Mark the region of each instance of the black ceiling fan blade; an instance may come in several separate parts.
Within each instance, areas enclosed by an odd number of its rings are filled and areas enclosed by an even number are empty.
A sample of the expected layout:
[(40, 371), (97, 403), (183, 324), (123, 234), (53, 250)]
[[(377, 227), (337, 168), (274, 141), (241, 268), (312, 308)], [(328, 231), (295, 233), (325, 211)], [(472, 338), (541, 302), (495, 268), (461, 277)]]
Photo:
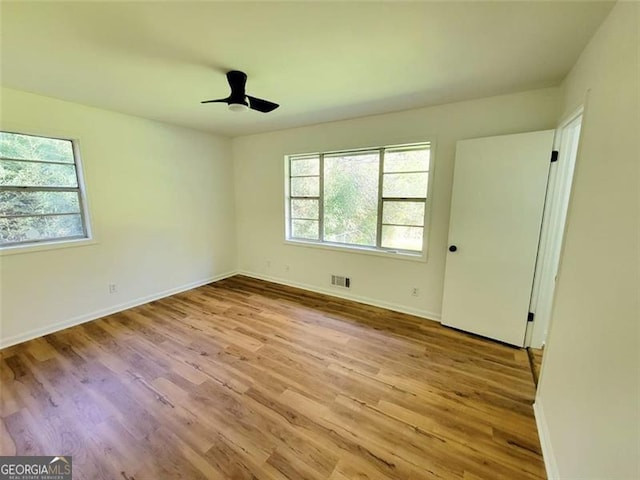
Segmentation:
[(271, 112), (272, 111), (279, 107), (279, 105), (275, 103), (262, 99), (246, 95), (249, 102), (249, 107), (254, 110), (265, 113)]
[(205, 101), (201, 101), (202, 104), (207, 103), (228, 103), (229, 99), (229, 97), (228, 97), (224, 99), (209, 100)]
[(231, 93), (230, 98), (240, 98), (244, 99), (247, 76), (244, 72), (234, 70), (227, 72), (226, 76), (231, 89)]

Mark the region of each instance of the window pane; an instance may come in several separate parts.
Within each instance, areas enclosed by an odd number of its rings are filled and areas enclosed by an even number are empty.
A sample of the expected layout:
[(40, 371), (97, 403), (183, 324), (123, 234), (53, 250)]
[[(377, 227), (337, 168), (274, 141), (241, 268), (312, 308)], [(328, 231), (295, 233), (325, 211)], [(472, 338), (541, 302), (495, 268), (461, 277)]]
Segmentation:
[(18, 161), (0, 160), (0, 185), (11, 186), (40, 186), (63, 187), (77, 187), (77, 179), (74, 165), (44, 164)]
[(292, 231), (291, 233), (293, 238), (300, 238), (318, 240), (319, 238), (319, 222), (316, 220), (292, 220)]
[(429, 170), (430, 153), (430, 149), (422, 149), (424, 150), (388, 151), (390, 150), (385, 151), (384, 166), (384, 172), (427, 171)]
[(421, 227), (382, 226), (382, 247), (395, 249), (417, 251), (422, 251), (423, 245), (423, 228)]
[(312, 158), (296, 159), (291, 159), (291, 173), (290, 173), (292, 177), (298, 176), (309, 175), (319, 175), (319, 157)]
[(301, 177), (299, 178), (291, 178), (291, 196), (312, 197), (319, 197), (319, 177)]
[(57, 213), (79, 213), (80, 209), (79, 196), (77, 192), (29, 191), (2, 191), (0, 194), (0, 215), (44, 214)]
[(291, 199), (291, 217), (298, 219), (313, 219), (317, 220), (319, 217), (319, 206), (318, 208), (319, 201), (314, 199), (306, 199), (302, 200), (298, 199)]
[(378, 187), (379, 155), (375, 152), (336, 156), (326, 156), (324, 160), (324, 237), (326, 241), (361, 245), (376, 246)]
[(383, 205), (383, 216), (382, 223), (387, 224), (423, 226), (424, 222), (425, 207), (425, 203), (421, 202), (410, 202), (386, 201)]
[(423, 198), (427, 195), (428, 173), (400, 173), (398, 174), (383, 174), (383, 197), (408, 198)]
[(38, 217), (0, 218), (0, 244), (20, 242), (27, 242), (68, 237), (80, 237), (84, 236), (81, 216), (79, 215), (69, 215)]
[(73, 149), (71, 141), (4, 132), (0, 132), (0, 156), (8, 158), (62, 162), (74, 164), (74, 160)]

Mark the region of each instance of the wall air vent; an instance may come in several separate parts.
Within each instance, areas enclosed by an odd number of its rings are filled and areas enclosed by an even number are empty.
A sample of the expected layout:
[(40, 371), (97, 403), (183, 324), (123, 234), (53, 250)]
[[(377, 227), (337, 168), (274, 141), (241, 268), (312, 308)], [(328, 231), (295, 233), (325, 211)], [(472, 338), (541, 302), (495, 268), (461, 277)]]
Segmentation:
[(333, 275), (331, 277), (331, 285), (340, 287), (345, 288), (350, 288), (350, 279), (351, 278), (343, 276)]

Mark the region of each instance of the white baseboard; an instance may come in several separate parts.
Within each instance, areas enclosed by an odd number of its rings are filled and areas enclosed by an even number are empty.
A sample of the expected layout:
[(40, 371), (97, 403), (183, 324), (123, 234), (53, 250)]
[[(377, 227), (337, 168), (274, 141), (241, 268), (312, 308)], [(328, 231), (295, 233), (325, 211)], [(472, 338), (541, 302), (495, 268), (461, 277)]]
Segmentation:
[(354, 301), (365, 304), (383, 308), (398, 312), (412, 315), (429, 320), (439, 322), (442, 316), (436, 313), (404, 306), (397, 304), (379, 301), (368, 297), (356, 295), (336, 289), (324, 288), (302, 283), (256, 273), (247, 271), (238, 271), (237, 274), (270, 282), (302, 289), (305, 290)]
[(535, 418), (545, 466), (548, 480), (555, 480), (560, 478), (555, 456), (554, 456), (546, 419), (542, 405), (538, 399), (533, 405)]
[(74, 326), (116, 313), (163, 298), (173, 295), (236, 275), (236, 271), (233, 271), (193, 282), (160, 292), (139, 298), (76, 317), (44, 327), (35, 329), (10, 337), (0, 339), (0, 349), (8, 347)]

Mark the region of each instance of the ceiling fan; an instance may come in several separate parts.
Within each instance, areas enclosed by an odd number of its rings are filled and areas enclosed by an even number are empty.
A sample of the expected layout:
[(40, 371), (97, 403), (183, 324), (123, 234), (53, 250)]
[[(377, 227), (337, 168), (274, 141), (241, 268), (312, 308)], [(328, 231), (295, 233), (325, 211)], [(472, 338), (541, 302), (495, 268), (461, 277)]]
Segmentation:
[(246, 95), (245, 88), (247, 76), (244, 72), (234, 70), (227, 72), (226, 76), (231, 89), (231, 93), (229, 97), (221, 99), (203, 101), (200, 103), (227, 103), (230, 111), (244, 111), (250, 109), (265, 113), (275, 110), (279, 105), (270, 101)]

